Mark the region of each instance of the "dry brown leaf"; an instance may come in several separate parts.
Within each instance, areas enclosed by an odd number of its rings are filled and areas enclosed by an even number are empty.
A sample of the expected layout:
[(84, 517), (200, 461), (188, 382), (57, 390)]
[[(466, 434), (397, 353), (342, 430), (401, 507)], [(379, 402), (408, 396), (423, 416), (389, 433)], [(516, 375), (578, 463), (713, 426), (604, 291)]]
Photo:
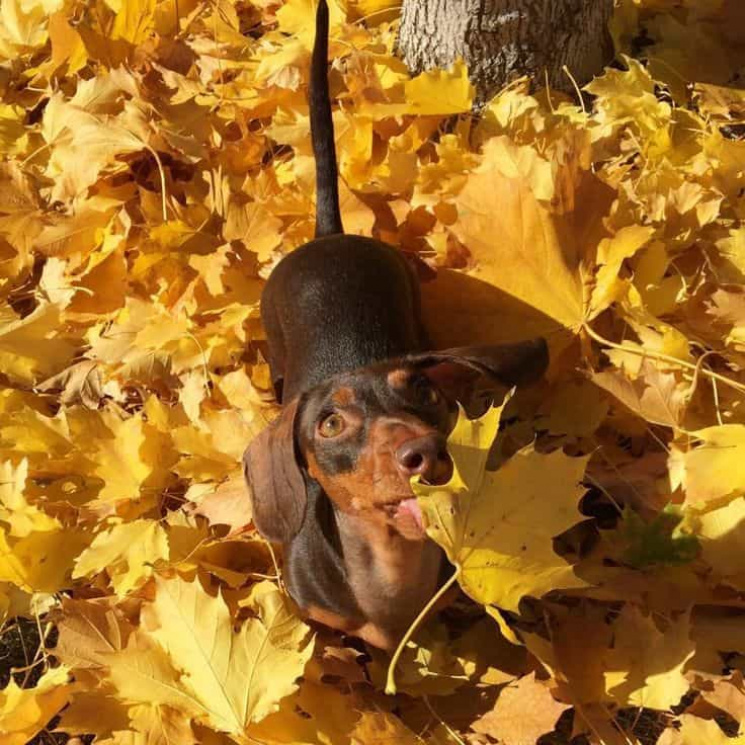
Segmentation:
[(527, 742), (535, 742), (540, 736), (552, 731), (562, 713), (572, 707), (555, 701), (545, 684), (536, 679), (535, 673), (531, 673), (502, 689), (493, 710), (484, 715), (472, 725), (474, 731), (487, 734), (508, 745), (521, 745)]

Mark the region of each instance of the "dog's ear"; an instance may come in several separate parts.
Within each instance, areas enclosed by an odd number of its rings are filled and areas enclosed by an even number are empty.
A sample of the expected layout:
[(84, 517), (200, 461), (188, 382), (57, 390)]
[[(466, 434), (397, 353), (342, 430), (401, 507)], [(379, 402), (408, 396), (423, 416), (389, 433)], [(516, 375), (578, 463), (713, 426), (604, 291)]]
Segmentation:
[(307, 503), (306, 487), (303, 474), (297, 459), (295, 449), (294, 425), (298, 409), (298, 399), (286, 405), (277, 420), (267, 427), (250, 443), (243, 456), (244, 475), (250, 491), (254, 524), (261, 535), (269, 541), (280, 543), (290, 542), (301, 528), (305, 515)]
[(544, 373), (548, 365), (548, 346), (543, 338), (509, 344), (455, 348), (423, 354), (409, 359), (408, 362), (424, 373), (450, 400), (466, 402), (478, 385), (484, 382), (498, 383), (506, 387), (527, 385), (537, 381)]

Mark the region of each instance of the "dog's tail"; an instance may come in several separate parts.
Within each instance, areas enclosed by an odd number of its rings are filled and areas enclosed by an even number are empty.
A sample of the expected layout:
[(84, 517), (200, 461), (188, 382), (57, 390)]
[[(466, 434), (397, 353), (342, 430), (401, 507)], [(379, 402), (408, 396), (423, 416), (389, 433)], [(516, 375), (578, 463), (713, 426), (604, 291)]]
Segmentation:
[(315, 237), (319, 237), (343, 233), (338, 194), (338, 174), (327, 70), (329, 23), (329, 10), (326, 0), (319, 0), (316, 17), (316, 32), (312, 58), (309, 93), (311, 137), (316, 166), (316, 222)]

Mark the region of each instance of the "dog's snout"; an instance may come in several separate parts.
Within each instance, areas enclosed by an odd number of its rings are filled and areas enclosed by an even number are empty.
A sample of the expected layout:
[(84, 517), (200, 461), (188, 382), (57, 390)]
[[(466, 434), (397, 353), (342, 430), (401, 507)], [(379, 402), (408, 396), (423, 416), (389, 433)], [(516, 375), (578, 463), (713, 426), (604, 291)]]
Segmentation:
[(447, 450), (446, 438), (440, 434), (431, 434), (407, 440), (396, 449), (396, 460), (400, 471), (409, 477), (419, 475), (427, 482), (432, 484), (445, 482), (449, 479), (451, 471), (451, 463)]

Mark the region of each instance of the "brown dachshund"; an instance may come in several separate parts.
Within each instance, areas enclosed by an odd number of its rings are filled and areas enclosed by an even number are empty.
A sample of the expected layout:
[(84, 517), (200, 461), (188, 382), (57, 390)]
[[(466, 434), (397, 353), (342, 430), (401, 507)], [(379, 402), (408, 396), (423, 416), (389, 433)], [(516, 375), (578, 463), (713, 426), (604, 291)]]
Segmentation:
[(316, 239), (283, 258), (271, 275), (263, 293), (261, 311), (267, 334), (270, 366), (277, 399), (284, 405), (280, 417), (251, 443), (244, 456), (245, 475), (251, 492), (255, 527), (266, 539), (283, 545), (285, 585), (307, 617), (359, 637), (380, 648), (392, 649), (449, 571), (440, 548), (427, 538), (409, 480), (416, 475), (430, 483), (447, 482), (452, 469), (445, 442), (453, 423), (457, 401), (467, 401), (477, 384), (489, 380), (505, 386), (528, 384), (543, 375), (548, 359), (545, 341), (537, 340), (510, 345), (429, 352), (420, 317), (419, 286), (413, 269), (397, 250), (376, 240), (344, 234), (338, 205), (337, 170), (327, 77), (328, 9), (325, 0), (320, 0), (310, 84), (310, 122), (317, 172)]

